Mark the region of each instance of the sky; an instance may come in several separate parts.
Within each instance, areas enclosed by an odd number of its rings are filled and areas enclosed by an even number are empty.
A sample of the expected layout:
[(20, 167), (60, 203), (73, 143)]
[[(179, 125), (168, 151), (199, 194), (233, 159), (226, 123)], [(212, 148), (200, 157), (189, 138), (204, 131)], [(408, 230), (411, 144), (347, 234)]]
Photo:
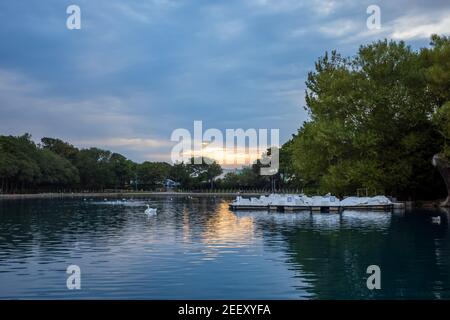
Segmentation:
[[(90, 0), (4, 1), (0, 1), (0, 135), (20, 135), (28, 131), (37, 142), (42, 136), (58, 137), (79, 147), (98, 147), (121, 153), (134, 161), (170, 161), (170, 153), (174, 143), (169, 139), (174, 129), (183, 128), (193, 131), (193, 121), (203, 121), (203, 129), (280, 129), (280, 143), (287, 141), (308, 118), (304, 98), (306, 74), (314, 69), (314, 62), (327, 51), (335, 49), (345, 56), (355, 55), (360, 45), (386, 38), (405, 41), (414, 48), (427, 47), (431, 33), (450, 34), (450, 0), (438, 1), (292, 0), (229, 0), (223, 1), (183, 0)], [(81, 30), (68, 30), (66, 8), (73, 3), (81, 8)], [(381, 29), (369, 29), (366, 24), (369, 15), (366, 10), (371, 5), (379, 5), (381, 12)]]

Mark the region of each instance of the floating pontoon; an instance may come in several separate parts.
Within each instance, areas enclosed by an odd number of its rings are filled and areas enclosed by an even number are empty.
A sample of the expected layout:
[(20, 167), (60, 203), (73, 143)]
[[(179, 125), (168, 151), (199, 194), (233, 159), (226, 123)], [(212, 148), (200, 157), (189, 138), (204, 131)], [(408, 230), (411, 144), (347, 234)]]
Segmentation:
[(349, 197), (342, 200), (332, 195), (328, 194), (324, 196), (317, 196), (309, 197), (305, 195), (300, 195), (288, 194), (284, 195), (278, 194), (271, 194), (267, 196), (245, 198), (239, 195), (230, 205), (231, 210), (272, 210), (289, 212), (290, 211), (330, 212), (339, 212), (346, 209), (361, 210), (384, 211), (390, 211), (393, 209), (403, 209), (402, 204), (393, 203), (386, 196), (366, 197)]

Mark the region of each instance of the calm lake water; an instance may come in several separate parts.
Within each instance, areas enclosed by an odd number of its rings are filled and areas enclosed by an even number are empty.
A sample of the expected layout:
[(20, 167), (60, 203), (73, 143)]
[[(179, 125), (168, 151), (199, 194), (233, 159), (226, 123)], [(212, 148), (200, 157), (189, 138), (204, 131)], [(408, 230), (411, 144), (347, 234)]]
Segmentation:
[[(447, 213), (443, 211), (415, 211), (404, 214), (347, 211), (342, 214), (277, 213), (257, 212), (233, 212), (228, 209), (229, 200), (217, 198), (186, 199), (165, 197), (126, 201), (119, 204), (97, 200), (42, 200), (0, 201), (0, 298), (77, 299), (99, 298), (112, 299), (350, 299), (406, 298), (450, 299), (450, 233)], [(381, 269), (381, 290), (369, 291), (366, 285), (366, 267), (377, 264)], [(66, 268), (74, 264), (81, 268), (81, 290), (68, 290)], [(158, 208), (159, 214), (153, 218), (144, 215), (145, 203)], [(441, 225), (432, 224), (432, 216), (441, 215)]]

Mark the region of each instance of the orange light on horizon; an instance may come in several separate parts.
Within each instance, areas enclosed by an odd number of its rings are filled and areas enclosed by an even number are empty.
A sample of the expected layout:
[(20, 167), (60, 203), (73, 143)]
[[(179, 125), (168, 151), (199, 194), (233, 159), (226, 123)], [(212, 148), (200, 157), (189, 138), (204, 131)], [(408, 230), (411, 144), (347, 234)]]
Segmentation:
[(182, 155), (192, 158), (202, 157), (211, 159), (215, 161), (220, 165), (237, 166), (250, 165), (260, 158), (262, 151), (258, 148), (240, 148), (236, 147), (231, 150), (229, 148), (211, 147), (205, 147), (201, 150), (196, 150), (184, 152), (183, 151)]

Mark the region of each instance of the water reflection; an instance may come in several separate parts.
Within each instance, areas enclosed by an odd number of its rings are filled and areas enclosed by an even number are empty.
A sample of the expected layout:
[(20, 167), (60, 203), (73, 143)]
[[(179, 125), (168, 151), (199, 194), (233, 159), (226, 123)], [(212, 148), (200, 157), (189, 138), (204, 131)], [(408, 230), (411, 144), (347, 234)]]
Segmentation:
[(239, 217), (228, 209), (228, 204), (224, 202), (220, 203), (215, 211), (215, 214), (210, 216), (205, 223), (205, 228), (202, 234), (202, 242), (204, 245), (204, 249), (207, 254), (207, 259), (212, 259), (220, 253), (227, 252), (231, 251), (226, 249), (233, 249), (240, 248), (244, 246), (248, 246), (252, 244), (254, 240), (254, 224), (253, 217), (249, 216)]
[[(329, 233), (317, 232), (313, 229), (305, 230), (289, 230), (286, 234), (286, 238), (290, 245), (290, 252), (294, 261), (300, 266), (302, 271), (311, 275), (312, 291), (315, 297), (324, 299), (349, 298), (435, 298), (438, 291), (441, 298), (449, 297), (448, 287), (444, 290), (440, 283), (449, 283), (448, 273), (449, 259), (448, 234), (445, 228), (444, 233), (431, 230), (432, 226), (421, 217), (411, 216), (406, 219), (394, 219), (389, 215), (381, 213), (354, 213), (343, 213), (339, 224), (334, 220), (334, 231)], [(368, 291), (365, 285), (366, 267), (373, 264), (379, 265), (382, 271), (382, 291)], [(438, 243), (440, 253), (441, 261), (437, 262), (436, 247)]]
[(357, 211), (347, 210), (342, 213), (341, 218), (341, 223), (344, 228), (376, 229), (380, 230), (384, 230), (388, 229), (391, 223), (392, 215), (390, 212), (377, 212)]
[[(307, 298), (330, 299), (387, 298), (450, 298), (450, 263), (449, 210), (418, 210), (404, 214), (350, 211), (334, 214), (301, 212), (297, 213), (271, 213), (264, 211), (233, 212), (228, 209), (228, 201), (216, 198), (183, 199), (162, 197), (129, 201), (122, 203), (97, 201), (51, 200), (0, 202), (0, 298), (31, 297), (76, 298), (245, 298)], [(66, 292), (65, 287), (65, 267), (72, 263), (81, 264), (85, 277), (85, 289), (80, 292)], [(366, 286), (366, 267), (373, 264), (379, 265), (382, 272), (382, 291), (369, 291)], [(143, 212), (147, 203), (158, 209), (159, 215), (149, 218)], [(433, 222), (436, 216), (441, 217), (439, 224)]]

